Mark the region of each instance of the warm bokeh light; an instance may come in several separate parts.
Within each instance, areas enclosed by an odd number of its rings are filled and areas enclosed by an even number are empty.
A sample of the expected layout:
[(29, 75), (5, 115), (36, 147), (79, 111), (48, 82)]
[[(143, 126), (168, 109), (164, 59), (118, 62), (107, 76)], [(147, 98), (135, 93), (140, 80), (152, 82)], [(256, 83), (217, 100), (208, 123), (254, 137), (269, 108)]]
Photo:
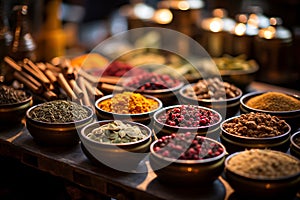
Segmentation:
[(275, 37), (276, 33), (276, 29), (274, 27), (270, 26), (269, 27), (262, 29), (259, 31), (259, 37), (267, 39), (271, 39)]
[(186, 1), (179, 1), (177, 7), (178, 5), (178, 9), (183, 10), (188, 10), (190, 7), (188, 2)]
[(153, 8), (143, 3), (139, 3), (134, 6), (134, 15), (141, 19), (151, 19), (153, 17), (154, 13), (155, 12)]
[(157, 10), (154, 14), (153, 20), (157, 23), (162, 24), (168, 24), (172, 21), (173, 17), (173, 16), (172, 12), (168, 9), (161, 9)]
[(245, 34), (246, 33), (246, 29), (247, 29), (246, 25), (242, 23), (238, 23), (235, 27), (234, 29), (234, 33), (239, 36), (241, 36)]
[(218, 18), (213, 18), (210, 23), (209, 26), (209, 30), (211, 30), (213, 32), (220, 32), (222, 30), (223, 26), (222, 20)]

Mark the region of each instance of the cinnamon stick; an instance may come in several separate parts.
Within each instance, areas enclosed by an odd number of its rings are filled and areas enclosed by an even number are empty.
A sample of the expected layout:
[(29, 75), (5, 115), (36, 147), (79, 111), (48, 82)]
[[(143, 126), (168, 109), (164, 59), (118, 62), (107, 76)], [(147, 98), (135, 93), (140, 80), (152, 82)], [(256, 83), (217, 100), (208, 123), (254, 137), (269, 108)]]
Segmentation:
[(50, 101), (55, 100), (58, 98), (57, 95), (57, 94), (50, 90), (45, 91), (43, 92), (43, 96), (48, 100)]
[(47, 77), (43, 72), (43, 71), (40, 70), (30, 59), (26, 58), (24, 60), (25, 65), (26, 64), (34, 70), (41, 78), (45, 84), (49, 84), (48, 83), (50, 84), (50, 81)]
[(78, 85), (81, 89), (83, 93), (82, 102), (83, 100), (83, 105), (87, 105), (88, 106), (93, 107), (89, 98), (89, 97), (86, 86), (85, 87), (85, 82), (84, 78), (80, 76), (79, 78), (78, 76)]
[(69, 98), (71, 98), (73, 100), (78, 100), (78, 98), (72, 89), (62, 73), (59, 73), (57, 79), (59, 84), (64, 91), (65, 91)]
[(85, 79), (84, 80), (85, 86), (87, 90), (90, 95), (95, 96), (95, 99), (97, 99), (103, 96), (104, 95), (97, 87), (93, 87), (91, 83)]
[(70, 79), (72, 80), (69, 80), (69, 83), (75, 94), (80, 98), (84, 97), (83, 96), (83, 91), (82, 90), (78, 85), (74, 79)]
[(22, 71), (21, 65), (20, 67), (12, 58), (11, 58), (7, 56), (5, 58), (4, 56), (4, 61), (11, 67), (15, 70), (18, 71)]
[(39, 87), (32, 82), (30, 81), (32, 80), (27, 79), (25, 75), (18, 71), (15, 71), (13, 74), (13, 75), (17, 80), (21, 82), (30, 90), (35, 93), (40, 94), (44, 91), (43, 90), (42, 87)]
[(112, 91), (117, 92), (123, 92), (124, 90), (124, 88), (120, 86), (110, 84), (104, 83), (103, 83), (100, 85), (101, 89), (101, 90), (108, 91), (110, 94)]
[(79, 73), (77, 74), (82, 76), (87, 80), (92, 83), (98, 83), (98, 78), (90, 74), (89, 74), (83, 70), (79, 70), (78, 72)]

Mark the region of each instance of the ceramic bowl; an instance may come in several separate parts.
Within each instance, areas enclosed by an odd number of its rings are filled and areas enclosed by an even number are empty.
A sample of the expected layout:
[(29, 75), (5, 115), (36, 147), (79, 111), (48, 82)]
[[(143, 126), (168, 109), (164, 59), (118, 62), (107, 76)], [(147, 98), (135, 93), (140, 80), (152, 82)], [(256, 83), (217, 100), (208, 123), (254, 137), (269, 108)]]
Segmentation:
[(70, 146), (78, 144), (79, 140), (78, 133), (84, 126), (92, 122), (95, 117), (93, 112), (91, 108), (87, 106), (83, 106), (88, 112), (88, 116), (84, 119), (77, 121), (73, 122), (59, 123), (55, 123), (39, 121), (33, 119), (31, 115), (31, 111), (37, 107), (42, 105), (43, 103), (34, 106), (27, 110), (26, 115), (26, 126), (30, 134), (38, 144), (49, 146)]
[(21, 123), (21, 120), (25, 117), (26, 113), (26, 112), (33, 104), (33, 98), (31, 94), (29, 93), (27, 93), (28, 98), (23, 101), (17, 103), (5, 104), (0, 104), (0, 125), (9, 125)]
[(292, 155), (298, 158), (299, 160), (300, 158), (300, 131), (296, 132), (293, 134), (292, 135), (290, 138), (291, 145), (290, 146), (290, 151), (291, 155)]
[[(188, 159), (180, 159), (172, 158), (164, 154), (159, 153), (155, 150), (161, 141), (162, 140), (156, 140), (151, 144), (150, 149), (151, 153), (149, 157), (150, 165), (152, 169), (157, 176), (158, 180), (163, 183), (174, 185), (186, 186), (187, 185), (209, 185), (213, 183), (223, 171), (226, 152), (225, 147), (220, 143), (213, 139), (201, 136), (196, 137), (202, 137), (204, 141), (217, 144), (223, 149), (223, 152), (218, 155), (211, 157), (198, 160)], [(168, 143), (163, 147), (164, 148), (168, 147)], [(179, 136), (176, 134), (175, 138)], [(170, 139), (173, 140), (174, 138)]]
[(149, 148), (152, 141), (152, 131), (146, 126), (140, 123), (133, 122), (129, 121), (121, 121), (125, 124), (129, 124), (132, 125), (137, 126), (141, 129), (147, 131), (147, 136), (143, 139), (134, 142), (118, 143), (111, 143), (96, 141), (86, 136), (95, 129), (103, 125), (113, 122), (115, 120), (103, 120), (101, 121), (97, 121), (87, 125), (83, 128), (79, 134), (82, 146), (83, 151), (88, 158), (93, 162), (98, 165), (99, 164), (106, 165), (112, 168), (122, 171), (130, 172), (134, 170), (138, 167), (140, 161), (145, 158), (145, 157), (149, 151)]
[(148, 112), (141, 113), (135, 114), (123, 114), (111, 112), (104, 110), (99, 107), (99, 103), (105, 100), (106, 100), (110, 99), (114, 97), (114, 94), (110, 94), (112, 95), (107, 95), (100, 98), (95, 102), (95, 106), (96, 114), (99, 120), (115, 120), (113, 119), (120, 120), (124, 120), (136, 122), (144, 124), (146, 124), (146, 125), (150, 123), (155, 112), (161, 108), (162, 108), (162, 103), (158, 98), (148, 95), (143, 95), (144, 97), (149, 98), (154, 100), (158, 103), (158, 107), (155, 109)]
[[(265, 113), (276, 116), (279, 118), (284, 120), (291, 126), (292, 130), (293, 131), (299, 128), (300, 126), (299, 122), (300, 120), (300, 108), (299, 110), (285, 111), (271, 111), (256, 109), (248, 106), (247, 103), (250, 99), (259, 95), (261, 95), (267, 92), (268, 91), (256, 91), (258, 92), (253, 92), (243, 95), (240, 100), (240, 113), (259, 112)], [(288, 95), (300, 100), (300, 96), (286, 93)]]
[[(248, 152), (246, 151), (237, 152), (228, 156), (225, 161), (225, 167), (224, 171), (226, 180), (234, 190), (240, 198), (238, 199), (282, 199), (291, 200), (296, 198), (296, 194), (300, 187), (300, 161), (296, 158), (288, 154), (279, 151), (269, 150), (260, 150), (263, 151), (270, 151), (275, 155), (277, 160), (283, 157), (290, 159), (294, 161), (298, 167), (298, 171), (292, 174), (287, 173), (284, 175), (280, 175), (273, 177), (266, 175), (268, 170), (276, 170), (275, 164), (271, 166), (268, 164), (271, 159), (267, 159), (265, 155), (261, 161), (256, 160), (253, 164), (253, 159), (249, 159), (249, 154), (245, 155)], [(253, 172), (257, 169), (254, 166), (260, 163), (264, 163), (260, 167), (262, 171), (266, 171), (263, 176), (253, 175), (242, 173), (242, 170), (237, 170), (240, 168), (246, 168), (242, 166), (253, 166)], [(233, 159), (241, 157), (243, 155), (248, 158), (248, 161), (240, 161), (238, 166), (234, 168), (230, 167), (232, 160)], [(256, 155), (258, 151), (253, 151), (251, 155)]]
[(223, 118), (225, 119), (231, 117), (232, 117), (238, 113), (240, 105), (240, 99), (243, 93), (241, 89), (237, 88), (238, 92), (239, 95), (233, 98), (229, 98), (220, 100), (210, 99), (199, 99), (191, 97), (187, 95), (186, 94), (186, 90), (196, 84), (190, 84), (192, 85), (187, 85), (180, 89), (179, 93), (182, 101), (184, 104), (188, 104), (197, 105), (210, 108), (215, 110), (222, 114)]
[[(172, 133), (183, 132), (191, 132), (195, 134), (205, 136), (214, 139), (219, 139), (220, 125), (220, 124), (222, 120), (222, 116), (216, 111), (212, 109), (206, 107), (191, 105), (175, 105), (171, 106), (165, 107), (155, 112), (154, 116), (153, 131), (154, 129), (156, 135), (159, 137), (167, 135), (171, 135)], [(203, 110), (208, 111), (216, 115), (218, 119), (216, 121), (209, 125), (199, 126), (188, 126), (190, 127), (182, 126), (173, 126), (169, 125), (164, 122), (159, 121), (159, 117), (163, 115), (166, 115), (166, 113), (175, 108), (180, 108), (183, 106), (193, 106), (198, 109), (202, 109)], [(196, 116), (190, 116), (193, 118)]]
[(285, 122), (288, 128), (288, 130), (284, 133), (280, 135), (268, 137), (259, 138), (257, 137), (250, 137), (242, 136), (232, 133), (229, 132), (224, 129), (224, 124), (232, 122), (234, 119), (239, 117), (241, 116), (237, 116), (230, 118), (223, 121), (220, 126), (221, 129), (220, 140), (230, 154), (233, 153), (247, 149), (265, 149), (265, 148), (269, 149), (278, 150), (284, 152), (288, 150), (290, 143), (290, 137), (291, 127)]

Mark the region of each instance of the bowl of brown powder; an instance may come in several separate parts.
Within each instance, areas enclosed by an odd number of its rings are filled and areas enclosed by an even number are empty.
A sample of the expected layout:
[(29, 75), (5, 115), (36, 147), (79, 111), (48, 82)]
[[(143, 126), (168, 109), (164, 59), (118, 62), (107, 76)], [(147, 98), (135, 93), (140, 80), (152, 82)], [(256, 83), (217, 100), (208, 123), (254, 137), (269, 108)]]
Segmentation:
[(280, 92), (271, 91), (267, 91), (261, 92), (254, 92), (243, 95), (240, 101), (240, 113), (259, 112), (266, 113), (277, 117), (284, 120), (291, 125), (292, 131), (293, 131), (299, 128), (300, 112), (300, 96), (292, 94)]
[(297, 192), (300, 187), (300, 160), (289, 154), (278, 151), (262, 149), (252, 149), (235, 153), (228, 156), (225, 161), (225, 177), (228, 182), (235, 192), (240, 198), (237, 199), (283, 199), (287, 200), (291, 199), (295, 199)]

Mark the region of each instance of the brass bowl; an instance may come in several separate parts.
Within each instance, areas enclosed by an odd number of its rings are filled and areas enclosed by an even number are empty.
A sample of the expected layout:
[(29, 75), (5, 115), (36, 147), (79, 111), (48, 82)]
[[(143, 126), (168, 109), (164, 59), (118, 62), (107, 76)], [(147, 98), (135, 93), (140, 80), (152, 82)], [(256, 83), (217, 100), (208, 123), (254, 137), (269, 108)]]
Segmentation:
[(142, 95), (148, 98), (155, 100), (158, 104), (158, 107), (155, 109), (148, 112), (141, 113), (135, 114), (123, 114), (111, 112), (101, 109), (98, 105), (100, 104), (99, 103), (105, 100), (113, 98), (114, 95), (112, 93), (111, 95), (107, 95), (100, 98), (95, 102), (95, 106), (96, 114), (99, 120), (123, 120), (136, 122), (141, 123), (147, 125), (152, 121), (152, 116), (153, 118), (154, 113), (162, 107), (162, 103), (158, 98), (148, 95)]
[(240, 99), (243, 93), (241, 89), (237, 88), (238, 90), (239, 95), (233, 98), (223, 99), (224, 100), (204, 99), (198, 99), (187, 96), (185, 93), (188, 88), (192, 87), (196, 84), (190, 84), (192, 85), (187, 85), (180, 89), (179, 93), (182, 99), (182, 102), (185, 104), (197, 105), (210, 108), (215, 110), (219, 112), (223, 117), (224, 115), (224, 119), (231, 117), (232, 117), (238, 113), (240, 105)]
[(61, 123), (52, 123), (40, 121), (31, 118), (31, 111), (37, 107), (43, 104), (39, 104), (34, 106), (27, 110), (26, 115), (26, 126), (30, 134), (38, 144), (49, 146), (70, 146), (78, 144), (79, 142), (78, 132), (86, 125), (90, 123), (95, 119), (94, 114), (91, 108), (87, 106), (83, 106), (89, 113), (88, 117), (82, 120), (73, 122)]
[(166, 157), (159, 154), (154, 151), (154, 146), (160, 141), (157, 140), (152, 143), (150, 147), (150, 154), (149, 159), (150, 165), (152, 169), (157, 176), (158, 180), (164, 183), (175, 185), (192, 185), (196, 184), (205, 185), (209, 185), (213, 183), (223, 171), (226, 152), (225, 148), (222, 144), (217, 141), (210, 138), (204, 137), (206, 141), (207, 140), (219, 144), (224, 151), (219, 155), (215, 157), (199, 160), (183, 160)]
[(87, 125), (80, 131), (79, 135), (81, 142), (83, 151), (85, 154), (93, 163), (98, 164), (106, 165), (117, 170), (122, 171), (130, 172), (136, 169), (141, 161), (144, 159), (149, 151), (149, 148), (152, 141), (152, 131), (146, 126), (140, 123), (133, 122), (129, 121), (122, 121), (123, 123), (132, 125), (136, 125), (140, 128), (147, 131), (148, 134), (146, 138), (139, 140), (135, 142), (121, 143), (102, 143), (91, 139), (86, 135), (93, 130), (103, 125), (115, 121), (113, 120), (103, 120), (101, 121), (97, 121)]
[(21, 102), (8, 104), (1, 104), (0, 107), (0, 125), (16, 124), (21, 123), (21, 120), (25, 117), (27, 109), (31, 107), (33, 104), (33, 98), (31, 94), (29, 93), (27, 93), (28, 98), (25, 100)]
[[(266, 113), (271, 115), (276, 116), (280, 119), (284, 120), (291, 126), (292, 130), (292, 132), (299, 128), (300, 128), (299, 122), (300, 120), (300, 108), (299, 110), (287, 111), (270, 111), (257, 109), (250, 107), (246, 105), (247, 101), (256, 96), (266, 93), (267, 92), (263, 92), (259, 91), (261, 92), (253, 92), (243, 95), (240, 100), (240, 112), (242, 113), (257, 112)], [(286, 94), (299, 100), (300, 100), (300, 96), (286, 93)]]
[(219, 140), (220, 124), (222, 120), (222, 116), (216, 111), (207, 107), (197, 106), (196, 107), (206, 110), (208, 110), (218, 115), (219, 119), (218, 122), (208, 126), (188, 127), (171, 126), (167, 124), (159, 122), (158, 120), (159, 116), (163, 114), (168, 112), (170, 110), (177, 107), (181, 107), (183, 105), (175, 105), (171, 106), (165, 107), (155, 112), (154, 116), (153, 117), (154, 119), (153, 128), (157, 136), (160, 137), (166, 135), (171, 135), (172, 133), (185, 132), (191, 132), (195, 134), (208, 137), (214, 139)]
[[(228, 168), (231, 159), (245, 152), (243, 151), (237, 152), (228, 156), (225, 161), (225, 168), (224, 170), (225, 178), (231, 186), (241, 199), (281, 199), (290, 200), (295, 199), (297, 192), (300, 187), (300, 171), (297, 173), (292, 175), (275, 178), (263, 178), (251, 177), (247, 175), (243, 175), (237, 171), (232, 170)], [(278, 156), (286, 156), (291, 158), (297, 160), (297, 158), (285, 153), (278, 151), (270, 150), (278, 154)], [(250, 165), (252, 163), (247, 163)]]
[(230, 154), (233, 153), (245, 150), (246, 149), (271, 149), (280, 151), (285, 152), (289, 149), (290, 141), (290, 137), (291, 127), (287, 123), (285, 124), (289, 127), (288, 131), (283, 134), (277, 136), (261, 138), (249, 137), (241, 136), (230, 133), (223, 128), (223, 125), (233, 120), (234, 118), (238, 118), (240, 116), (236, 116), (231, 118), (230, 118), (223, 121), (220, 126), (221, 130), (220, 140)]
[(297, 143), (296, 144), (295, 139), (298, 139), (296, 138), (300, 139), (300, 131), (296, 132), (293, 134), (292, 135), (290, 138), (291, 145), (290, 146), (290, 154), (298, 158), (299, 160), (300, 158), (300, 147), (299, 143)]

